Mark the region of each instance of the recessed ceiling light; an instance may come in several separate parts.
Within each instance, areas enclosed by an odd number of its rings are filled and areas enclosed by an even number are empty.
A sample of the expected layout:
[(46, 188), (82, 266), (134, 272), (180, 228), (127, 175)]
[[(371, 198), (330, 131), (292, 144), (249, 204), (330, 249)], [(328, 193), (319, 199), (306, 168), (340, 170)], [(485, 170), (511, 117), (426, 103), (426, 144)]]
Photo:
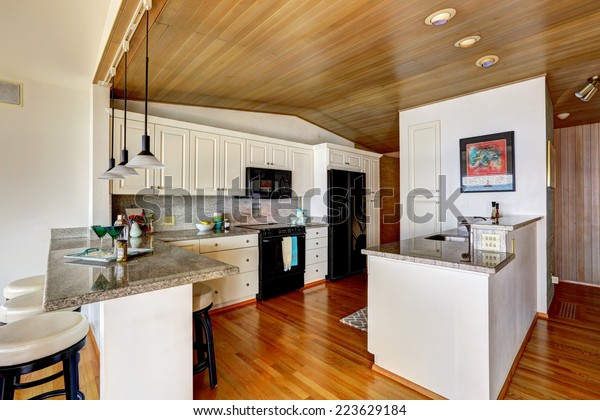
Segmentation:
[(561, 120), (563, 120), (567, 119), (570, 115), (570, 113), (561, 113), (557, 115), (557, 118)]
[(466, 48), (468, 48), (472, 46), (476, 43), (481, 39), (481, 37), (477, 35), (472, 35), (474, 36), (469, 36), (461, 39), (454, 44), (455, 47)]
[(425, 20), (425, 24), (429, 25), (438, 26), (442, 25), (448, 22), (451, 18), (455, 16), (456, 10), (452, 8), (447, 8), (449, 9), (445, 9), (437, 11), (428, 16)]
[(476, 63), (476, 66), (480, 67), (485, 68), (489, 67), (495, 64), (499, 61), (499, 57), (494, 55), (488, 55), (478, 59)]

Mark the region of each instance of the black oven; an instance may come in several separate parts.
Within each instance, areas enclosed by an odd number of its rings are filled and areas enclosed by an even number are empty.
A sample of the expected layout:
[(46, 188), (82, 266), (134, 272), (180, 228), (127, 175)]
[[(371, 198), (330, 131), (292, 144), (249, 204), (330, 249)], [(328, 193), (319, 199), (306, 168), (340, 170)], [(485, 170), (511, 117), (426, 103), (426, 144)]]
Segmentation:
[[(283, 294), (293, 290), (301, 289), (304, 285), (305, 259), (305, 228), (301, 226), (273, 227), (271, 228), (266, 225), (260, 226), (247, 226), (247, 228), (259, 229), (259, 291), (257, 295), (257, 300), (263, 300)], [(285, 270), (282, 252), (283, 237), (296, 237), (297, 251), (297, 265), (291, 266), (289, 270)]]
[(287, 198), (291, 198), (292, 186), (292, 172), (285, 170), (268, 169), (248, 167), (246, 170), (246, 193), (248, 197), (272, 199)]

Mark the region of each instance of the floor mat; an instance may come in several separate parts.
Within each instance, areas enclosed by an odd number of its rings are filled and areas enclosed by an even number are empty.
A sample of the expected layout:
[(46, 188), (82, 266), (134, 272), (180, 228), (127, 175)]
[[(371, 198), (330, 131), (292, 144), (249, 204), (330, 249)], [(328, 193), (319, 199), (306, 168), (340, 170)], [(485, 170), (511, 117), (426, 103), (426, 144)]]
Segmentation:
[(367, 332), (368, 318), (368, 309), (369, 308), (365, 307), (345, 317), (340, 319), (340, 323), (341, 322), (350, 326), (361, 330)]

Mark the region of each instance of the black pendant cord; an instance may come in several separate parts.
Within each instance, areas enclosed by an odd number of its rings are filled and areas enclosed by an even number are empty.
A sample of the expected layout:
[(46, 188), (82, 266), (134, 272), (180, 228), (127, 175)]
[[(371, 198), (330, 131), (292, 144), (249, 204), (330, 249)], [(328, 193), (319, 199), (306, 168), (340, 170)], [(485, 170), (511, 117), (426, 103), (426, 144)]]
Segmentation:
[(145, 135), (148, 136), (148, 126), (147, 122), (148, 110), (148, 70), (149, 62), (148, 49), (149, 19), (149, 12), (150, 11), (146, 10), (146, 60), (145, 83)]
[(126, 144), (127, 132), (127, 60), (128, 62), (127, 57), (128, 54), (126, 50), (124, 53), (124, 110), (124, 123), (123, 142), (123, 146), (124, 144), (123, 150), (127, 150)]
[(112, 162), (114, 167), (114, 111), (115, 113), (114, 106), (114, 77), (113, 75), (111, 86), (110, 97), (111, 95), (111, 140), (110, 155), (111, 161), (109, 162)]

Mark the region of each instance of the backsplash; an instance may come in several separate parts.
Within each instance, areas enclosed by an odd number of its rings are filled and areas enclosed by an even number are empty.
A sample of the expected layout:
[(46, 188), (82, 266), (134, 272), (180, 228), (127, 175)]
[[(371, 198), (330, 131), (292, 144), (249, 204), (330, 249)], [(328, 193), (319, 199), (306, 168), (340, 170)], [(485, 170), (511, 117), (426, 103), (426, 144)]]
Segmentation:
[[(244, 198), (237, 198), (225, 196), (184, 196), (112, 195), (112, 219), (115, 220), (118, 214), (125, 214), (125, 208), (143, 208), (152, 210), (154, 214), (154, 225), (155, 231), (190, 229), (196, 229), (195, 224), (202, 220), (211, 220), (214, 212), (224, 213), (225, 218), (229, 219), (232, 225), (254, 224), (274, 222), (281, 223), (289, 223), (291, 217), (295, 215), (295, 210), (298, 206), (298, 198), (275, 200)], [(164, 225), (165, 216), (175, 216), (175, 224), (167, 226)]]

